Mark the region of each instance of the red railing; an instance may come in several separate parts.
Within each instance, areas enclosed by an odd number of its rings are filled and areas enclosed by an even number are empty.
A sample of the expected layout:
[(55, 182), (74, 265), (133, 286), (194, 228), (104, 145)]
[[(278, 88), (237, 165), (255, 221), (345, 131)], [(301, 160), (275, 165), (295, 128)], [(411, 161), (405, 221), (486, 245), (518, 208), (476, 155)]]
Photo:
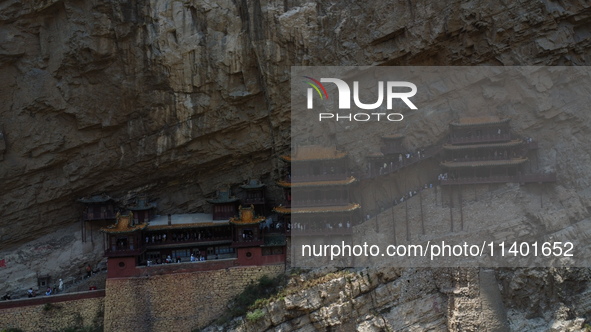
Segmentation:
[(114, 212), (96, 213), (89, 212), (85, 212), (83, 216), (83, 219), (87, 221), (94, 220), (99, 220), (114, 219), (116, 218), (116, 214)]
[(291, 207), (306, 207), (329, 206), (340, 206), (349, 204), (348, 200), (342, 199), (334, 199), (312, 200), (294, 200), (292, 199), (291, 203)]
[(487, 135), (467, 137), (450, 137), (449, 142), (452, 144), (458, 144), (477, 143), (498, 142), (507, 141), (511, 140), (511, 134), (502, 134), (498, 135)]
[(465, 162), (480, 161), (499, 160), (509, 160), (511, 159), (504, 156), (500, 156), (494, 157), (495, 156), (490, 156), (488, 157), (476, 157), (460, 158), (446, 159), (445, 162)]
[(502, 176), (480, 177), (459, 178), (455, 179), (446, 179), (440, 181), (441, 185), (451, 185), (474, 184), (502, 183), (537, 183), (556, 182), (556, 173), (545, 173), (543, 174), (528, 174), (512, 176)]
[(290, 232), (291, 236), (317, 236), (340, 235), (352, 235), (352, 227), (347, 228), (343, 227), (341, 228), (336, 228), (328, 229), (330, 228), (316, 229), (310, 229), (312, 230), (304, 229), (295, 229)]
[(304, 175), (297, 175), (292, 174), (290, 182), (294, 183), (299, 182), (304, 182), (323, 181), (346, 180), (349, 175), (346, 173), (338, 173), (336, 174), (324, 174), (312, 175), (308, 174)]
[(3, 301), (0, 302), (0, 310), (4, 309), (28, 306), (39, 305), (50, 303), (56, 303), (61, 302), (104, 297), (105, 295), (105, 290), (94, 290), (92, 291), (88, 291), (72, 293), (53, 295), (48, 296), (38, 295), (36, 297)]
[(247, 198), (243, 199), (243, 204), (265, 204), (265, 199), (263, 198)]
[(151, 248), (165, 245), (178, 244), (202, 243), (204, 242), (227, 241), (232, 241), (232, 234), (223, 236), (219, 236), (203, 237), (199, 239), (191, 238), (187, 240), (183, 239), (184, 240), (173, 240), (168, 234), (166, 240), (157, 241), (152, 243), (153, 242), (146, 243), (146, 248)]
[(260, 239), (244, 240), (241, 239), (241, 240), (233, 242), (231, 246), (234, 247), (244, 247), (259, 246), (263, 244), (264, 244), (264, 240)]
[(414, 153), (412, 157), (408, 158), (404, 155), (401, 161), (397, 159), (390, 162), (385, 162), (387, 167), (380, 167), (374, 163), (368, 173), (365, 174), (363, 178), (373, 178), (392, 173), (404, 168), (411, 166), (417, 163), (422, 161), (433, 157), (439, 154), (442, 148), (440, 144), (436, 144), (428, 147), (421, 152), (420, 157), (418, 153)]
[(131, 256), (135, 256), (140, 255), (144, 250), (143, 246), (139, 248), (132, 249), (128, 248), (113, 248), (105, 250), (105, 251), (104, 255), (108, 257), (118, 257)]

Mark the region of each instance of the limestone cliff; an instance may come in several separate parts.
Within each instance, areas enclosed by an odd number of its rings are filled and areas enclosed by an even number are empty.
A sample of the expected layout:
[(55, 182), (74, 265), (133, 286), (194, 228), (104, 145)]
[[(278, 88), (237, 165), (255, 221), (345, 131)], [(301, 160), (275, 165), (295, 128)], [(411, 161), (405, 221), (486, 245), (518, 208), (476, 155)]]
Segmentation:
[[(492, 271), (484, 269), (406, 269), (384, 268), (334, 271), (318, 271), (292, 277), (290, 284), (275, 300), (259, 309), (260, 314), (238, 318), (222, 326), (209, 326), (201, 331), (207, 332), (222, 331), (256, 332), (265, 331), (482, 331), (552, 331), (558, 332), (588, 331), (584, 318), (588, 313), (588, 298), (590, 291), (588, 270), (576, 270), (561, 269), (541, 270), (529, 269)], [(496, 279), (501, 281), (500, 291)]]
[[(77, 221), (80, 215), (74, 199), (93, 193), (107, 192), (123, 203), (139, 191), (148, 191), (163, 213), (198, 211), (220, 185), (241, 183), (250, 177), (260, 177), (270, 185), (277, 176), (277, 157), (289, 147), (289, 74), (291, 65), (588, 65), (591, 60), (591, 5), (585, 1), (391, 1), (228, 0), (210, 1), (5, 0), (0, 7), (0, 250), (22, 244)], [(588, 271), (514, 270), (456, 272), (444, 270), (389, 270), (338, 277), (323, 288), (304, 290), (265, 309), (270, 315), (241, 329), (253, 331), (277, 326), (304, 331), (332, 326), (373, 331), (388, 329), (479, 330), (488, 322), (499, 322), (499, 311), (511, 319), (513, 330), (570, 330), (583, 328), (582, 318), (588, 317)], [(588, 218), (589, 203), (590, 118), (586, 109), (521, 115), (511, 122), (517, 131), (534, 136), (541, 142), (543, 166), (554, 166), (559, 176), (557, 209), (533, 218), (538, 222), (554, 219), (575, 223)], [(420, 116), (411, 124), (420, 129), (408, 134), (408, 144), (415, 147), (436, 141), (444, 130), (447, 118)], [(492, 295), (503, 298), (504, 309), (500, 310), (481, 296), (481, 289), (490, 289), (492, 272), (502, 289)], [(74, 245), (63, 260), (73, 259), (82, 249)], [(351, 152), (360, 161), (360, 150)]]
[[(106, 192), (125, 201), (127, 194), (146, 189), (157, 199), (161, 211), (197, 211), (218, 186), (261, 176), (268, 184), (273, 179), (277, 153), (286, 151), (289, 143), (288, 85), (290, 65), (426, 65), (491, 64), (495, 65), (558, 64), (586, 65), (589, 61), (590, 34), (588, 24), (591, 13), (586, 2), (525, 1), (492, 3), (485, 1), (460, 2), (404, 1), (387, 2), (323, 1), (167, 1), (161, 0), (116, 2), (101, 0), (75, 1), (62, 0), (22, 2), (9, 0), (0, 4), (0, 176), (2, 180), (0, 236), (3, 246), (16, 244), (77, 220), (80, 212), (73, 199), (91, 193)], [(421, 141), (432, 139), (426, 131)]]

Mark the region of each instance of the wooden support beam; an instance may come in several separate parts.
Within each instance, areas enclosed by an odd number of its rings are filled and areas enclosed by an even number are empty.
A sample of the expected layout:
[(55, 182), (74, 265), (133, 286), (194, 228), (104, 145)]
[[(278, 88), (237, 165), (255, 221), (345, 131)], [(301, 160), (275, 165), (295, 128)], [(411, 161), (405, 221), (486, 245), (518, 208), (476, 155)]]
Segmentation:
[(423, 193), (422, 189), (419, 193), (420, 212), (421, 220), (422, 235), (425, 235), (425, 231), (424, 218), (423, 213), (422, 196), (422, 191)]
[(453, 212), (453, 186), (452, 188), (451, 186), (449, 195), (450, 199), (449, 205), (450, 211), (450, 231), (452, 232), (454, 231)]
[(459, 196), (460, 214), (460, 230), (462, 230), (464, 229), (463, 212), (462, 186), (460, 184), (459, 191)]

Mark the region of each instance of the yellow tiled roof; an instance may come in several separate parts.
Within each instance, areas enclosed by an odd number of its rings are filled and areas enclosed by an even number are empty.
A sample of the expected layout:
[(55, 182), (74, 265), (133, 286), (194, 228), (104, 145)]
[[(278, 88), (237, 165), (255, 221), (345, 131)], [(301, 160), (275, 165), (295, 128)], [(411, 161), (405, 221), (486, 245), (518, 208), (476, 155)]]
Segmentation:
[(509, 119), (507, 118), (502, 119), (496, 116), (483, 116), (481, 117), (467, 117), (461, 118), (457, 121), (456, 122), (452, 122), (451, 125), (458, 126), (466, 126), (475, 125), (490, 124), (501, 123), (509, 121)]
[(404, 135), (400, 134), (392, 134), (388, 135), (383, 135), (382, 138), (389, 139), (397, 139), (404, 138)]
[(345, 157), (348, 153), (339, 151), (334, 147), (327, 147), (316, 145), (312, 145), (308, 146), (300, 146), (295, 149), (295, 152), (290, 155), (281, 156), (281, 158), (288, 162), (295, 161), (327, 160), (334, 159), (340, 159)]
[(133, 218), (133, 212), (128, 215), (117, 215), (117, 222), (114, 224), (104, 228), (101, 228), (100, 231), (107, 233), (127, 233), (137, 231), (144, 229), (148, 225), (145, 223), (131, 226)]
[(254, 224), (259, 223), (264, 220), (265, 220), (265, 217), (255, 217), (254, 214), (254, 206), (253, 208), (251, 204), (251, 207), (242, 208), (242, 206), (240, 209), (240, 213), (238, 218), (230, 218), (230, 223), (240, 225)]
[(520, 139), (512, 140), (507, 142), (495, 143), (473, 144), (456, 145), (448, 144), (443, 144), (443, 148), (447, 150), (461, 150), (468, 149), (489, 148), (493, 148), (497, 147), (499, 148), (516, 146), (524, 142)]
[(229, 222), (201, 222), (199, 223), (186, 223), (182, 224), (162, 225), (156, 225), (152, 226), (148, 225), (147, 230), (151, 231), (154, 230), (176, 229), (191, 228), (197, 228), (217, 226), (225, 226), (229, 225)]
[(384, 157), (384, 154), (381, 152), (377, 152), (373, 151), (375, 152), (371, 152), (367, 154), (367, 157)]
[(356, 203), (349, 203), (348, 205), (340, 206), (333, 206), (311, 207), (301, 207), (293, 208), (280, 206), (274, 208), (274, 211), (280, 213), (285, 214), (308, 213), (325, 213), (342, 212), (346, 212), (353, 211), (360, 208), (360, 205)]
[(442, 166), (450, 168), (471, 167), (495, 166), (512, 165), (517, 165), (525, 162), (528, 158), (515, 158), (511, 159), (497, 160), (477, 161), (455, 162), (445, 162), (441, 163)]
[(290, 182), (281, 180), (276, 183), (282, 187), (287, 187), (296, 188), (305, 187), (328, 186), (347, 185), (352, 183), (357, 180), (352, 176), (350, 176), (345, 179), (340, 180), (318, 181), (296, 182)]

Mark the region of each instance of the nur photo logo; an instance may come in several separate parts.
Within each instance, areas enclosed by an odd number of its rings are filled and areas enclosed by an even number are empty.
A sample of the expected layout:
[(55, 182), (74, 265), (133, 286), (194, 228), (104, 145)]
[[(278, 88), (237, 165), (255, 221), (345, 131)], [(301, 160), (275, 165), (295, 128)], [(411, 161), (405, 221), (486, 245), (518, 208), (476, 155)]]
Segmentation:
[(414, 83), (403, 81), (377, 81), (377, 100), (373, 103), (363, 103), (360, 98), (360, 92), (361, 90), (359, 81), (353, 81), (353, 94), (348, 83), (343, 80), (336, 78), (321, 78), (317, 80), (309, 76), (302, 76), (308, 80), (303, 82), (310, 86), (307, 90), (307, 109), (314, 109), (315, 91), (321, 101), (329, 98), (328, 93), (325, 87), (322, 83), (332, 83), (337, 87), (338, 101), (338, 110), (333, 112), (323, 112), (319, 113), (319, 121), (327, 120), (331, 119), (337, 121), (357, 121), (364, 122), (372, 120), (379, 121), (385, 120), (390, 121), (402, 121), (404, 117), (401, 113), (385, 112), (366, 113), (362, 112), (344, 114), (338, 111), (351, 110), (351, 99), (357, 109), (368, 110), (374, 110), (383, 109), (384, 98), (386, 102), (386, 110), (391, 111), (394, 107), (394, 100), (399, 99), (410, 109), (414, 110), (418, 109), (414, 103), (409, 99), (417, 94), (417, 87)]

